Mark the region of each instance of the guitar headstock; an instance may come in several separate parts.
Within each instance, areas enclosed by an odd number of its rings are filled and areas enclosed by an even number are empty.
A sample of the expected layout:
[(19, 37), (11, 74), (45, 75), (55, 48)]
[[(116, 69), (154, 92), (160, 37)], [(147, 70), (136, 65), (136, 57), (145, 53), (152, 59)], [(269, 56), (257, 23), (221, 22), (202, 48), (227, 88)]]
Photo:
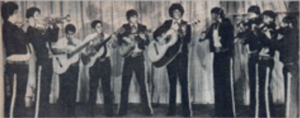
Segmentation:
[(197, 20), (189, 24), (192, 26), (193, 26), (197, 25), (201, 23), (201, 20)]

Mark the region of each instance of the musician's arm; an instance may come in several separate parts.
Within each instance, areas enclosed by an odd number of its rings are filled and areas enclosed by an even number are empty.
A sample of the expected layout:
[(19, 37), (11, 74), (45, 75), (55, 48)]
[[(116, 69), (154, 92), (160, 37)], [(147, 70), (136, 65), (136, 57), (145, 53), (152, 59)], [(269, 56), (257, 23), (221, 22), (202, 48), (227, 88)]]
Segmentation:
[(230, 51), (233, 47), (234, 33), (233, 29), (234, 30), (233, 26), (230, 21), (231, 20), (226, 20), (228, 21), (224, 22), (225, 26), (223, 27), (227, 29), (223, 29), (224, 33), (223, 37), (221, 38), (225, 38), (225, 45), (224, 45), (221, 47), (228, 48)]
[(39, 31), (36, 29), (30, 26), (29, 26), (27, 30), (26, 34), (28, 38), (30, 43), (32, 44), (34, 49), (36, 50), (34, 51), (41, 51), (37, 49), (42, 49), (43, 45), (43, 40), (38, 40), (37, 36), (38, 37), (40, 37), (40, 33), (41, 35), (40, 31)]
[(126, 30), (122, 32), (117, 34), (116, 37), (117, 35), (117, 41), (118, 45), (122, 45), (123, 41), (123, 37), (127, 34), (128, 34), (128, 30), (127, 32), (124, 24), (123, 26), (118, 29), (121, 29)]
[(165, 32), (167, 29), (167, 21), (165, 21), (163, 25), (162, 25), (154, 31), (153, 36), (154, 40), (157, 41), (158, 41), (158, 37), (160, 37), (164, 31)]
[(59, 39), (52, 47), (52, 52), (55, 54), (63, 54), (67, 52), (67, 44), (66, 40), (63, 39)]
[(57, 42), (58, 39), (59, 29), (57, 25), (53, 25), (53, 28), (48, 27), (46, 32), (45, 32), (44, 36), (47, 37), (48, 41), (51, 42)]
[(190, 43), (191, 41), (191, 27), (192, 26), (188, 25), (186, 30), (186, 34), (185, 39), (186, 43)]
[(26, 52), (27, 51), (23, 51), (21, 52), (16, 49), (16, 48), (20, 48), (17, 46), (23, 46), (28, 44), (28, 40), (26, 35), (24, 31), (21, 29), (17, 28), (13, 30), (11, 30), (7, 33), (10, 34), (11, 38), (11, 40), (9, 40), (10, 42), (5, 44), (8, 45), (5, 47), (9, 47), (11, 48), (5, 50), (10, 50), (11, 53), (12, 51), (12, 54), (25, 54)]
[[(143, 37), (139, 36), (141, 40), (141, 43), (140, 43), (144, 48), (144, 46), (149, 44), (150, 43), (149, 38), (147, 35), (143, 34), (141, 34), (146, 36)], [(146, 31), (147, 29), (146, 25), (145, 27), (144, 25), (142, 28), (142, 31)]]

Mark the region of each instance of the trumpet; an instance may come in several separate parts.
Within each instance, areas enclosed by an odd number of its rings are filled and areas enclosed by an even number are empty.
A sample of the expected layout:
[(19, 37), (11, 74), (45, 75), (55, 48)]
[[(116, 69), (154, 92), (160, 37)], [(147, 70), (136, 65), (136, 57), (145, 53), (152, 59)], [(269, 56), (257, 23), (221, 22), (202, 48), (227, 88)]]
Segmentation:
[(51, 18), (53, 17), (47, 17), (39, 19), (38, 18), (38, 23), (46, 25), (52, 25), (57, 24), (64, 23), (64, 21), (70, 22), (71, 18), (70, 20), (70, 15), (69, 14), (63, 17), (57, 17)]
[[(36, 25), (40, 26), (44, 28), (47, 28), (48, 26), (57, 24), (64, 23), (64, 21), (70, 22), (71, 21), (70, 16), (69, 14), (63, 17), (53, 17), (55, 18), (50, 17), (40, 18), (35, 20)], [(29, 26), (29, 21), (27, 20), (23, 21), (16, 21), (14, 24), (18, 26), (20, 28), (25, 28)]]

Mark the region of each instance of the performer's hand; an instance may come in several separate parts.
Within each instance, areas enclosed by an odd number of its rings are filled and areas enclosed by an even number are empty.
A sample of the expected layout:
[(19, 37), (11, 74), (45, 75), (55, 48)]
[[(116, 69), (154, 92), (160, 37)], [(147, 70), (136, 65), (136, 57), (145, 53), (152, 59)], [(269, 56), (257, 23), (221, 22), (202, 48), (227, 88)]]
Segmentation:
[(116, 33), (119, 34), (123, 34), (126, 30), (122, 27), (121, 27), (119, 28), (118, 28)]
[(116, 48), (117, 46), (117, 42), (113, 41), (111, 45), (113, 47), (111, 48)]
[(267, 38), (271, 40), (271, 33), (268, 31), (265, 32), (265, 33), (267, 37)]
[(146, 35), (144, 34), (139, 34), (140, 38), (143, 40), (147, 40)]
[(200, 40), (198, 41), (202, 41), (205, 40), (206, 34), (207, 33), (203, 32), (200, 34)]
[(215, 51), (218, 53), (221, 52), (221, 47), (215, 47)]
[(283, 39), (284, 37), (285, 36), (279, 33), (277, 37), (277, 39), (278, 41)]

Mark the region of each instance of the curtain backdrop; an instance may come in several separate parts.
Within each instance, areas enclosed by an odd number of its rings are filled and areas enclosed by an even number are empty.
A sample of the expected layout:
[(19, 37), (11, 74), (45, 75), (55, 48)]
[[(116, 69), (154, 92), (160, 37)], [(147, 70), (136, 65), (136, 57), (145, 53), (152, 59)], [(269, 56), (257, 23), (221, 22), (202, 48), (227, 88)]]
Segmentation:
[[(234, 25), (238, 18), (232, 14), (238, 14), (245, 13), (251, 4), (260, 6), (261, 10), (272, 10), (276, 12), (287, 11), (292, 4), (286, 1), (237, 1), (229, 2), (213, 0), (215, 1), (126, 1), (43, 1), (39, 2), (33, 1), (20, 1), (16, 2), (19, 6), (19, 18), (24, 21), (25, 17), (26, 9), (35, 6), (41, 9), (42, 16), (60, 16), (71, 15), (71, 23), (75, 24), (77, 28), (76, 38), (83, 39), (87, 35), (92, 33), (90, 23), (94, 20), (98, 19), (104, 21), (104, 32), (110, 34), (122, 25), (127, 22), (125, 14), (128, 9), (136, 9), (139, 14), (139, 22), (146, 25), (150, 29), (154, 30), (166, 20), (170, 18), (168, 11), (169, 6), (173, 3), (178, 2), (183, 5), (185, 12), (183, 16), (184, 20), (191, 22), (198, 20), (202, 22), (197, 26), (192, 28), (192, 40), (189, 46), (189, 58), (188, 75), (191, 103), (211, 104), (214, 103), (214, 97), (212, 65), (213, 54), (209, 52), (208, 41), (198, 42), (200, 32), (204, 31), (208, 27), (211, 22), (210, 10), (214, 7), (220, 7), (224, 9), (226, 16), (231, 19)], [(240, 44), (235, 44), (235, 56), (232, 65), (232, 78), (235, 84), (235, 98), (238, 103), (245, 104), (249, 104), (249, 94), (247, 73), (247, 57), (245, 54), (245, 47)], [(145, 61), (147, 82), (150, 88), (151, 98), (153, 103), (168, 103), (169, 86), (165, 67), (159, 68), (153, 67), (150, 62)], [(115, 102), (118, 103), (120, 99), (123, 59), (115, 48), (111, 53), (112, 73), (111, 81), (112, 87), (115, 97)], [(275, 66), (273, 73), (272, 88), (274, 95), (274, 101), (281, 104), (284, 100), (283, 77), (281, 73), (283, 64), (278, 61), (279, 53), (276, 53)], [(89, 84), (88, 69), (81, 64), (80, 69), (78, 85), (77, 101), (82, 102), (86, 101), (88, 97)], [(129, 102), (139, 103), (139, 88), (136, 80), (132, 79), (129, 96)], [(52, 89), (50, 97), (53, 104), (57, 99), (59, 90), (58, 85), (59, 79), (57, 75), (53, 73)], [(35, 81), (34, 65), (34, 57), (33, 59), (29, 76), (30, 83)], [(181, 102), (180, 91), (180, 86), (178, 83), (177, 94), (177, 102)], [(102, 90), (100, 86), (99, 91), (98, 103), (102, 103)], [(64, 24), (60, 26), (60, 38), (64, 36)], [(3, 50), (3, 44), (1, 39), (0, 49)], [(282, 18), (285, 14), (280, 14), (278, 20)], [(2, 39), (2, 29), (0, 29), (0, 35)], [(1, 65), (1, 71), (3, 71), (3, 62)], [(29, 89), (27, 95), (31, 95)], [(1, 28), (3, 21), (1, 18)], [(1, 52), (1, 57), (3, 57)]]

